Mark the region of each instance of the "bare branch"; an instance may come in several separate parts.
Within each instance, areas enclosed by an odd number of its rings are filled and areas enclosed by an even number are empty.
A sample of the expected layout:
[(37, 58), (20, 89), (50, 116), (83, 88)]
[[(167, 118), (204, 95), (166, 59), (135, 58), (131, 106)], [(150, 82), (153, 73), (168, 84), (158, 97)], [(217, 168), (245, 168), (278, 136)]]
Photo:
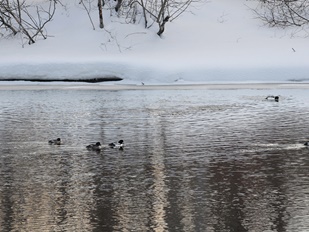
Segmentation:
[(92, 19), (90, 13), (91, 9), (89, 6), (89, 8), (85, 5), (84, 0), (80, 0), (79, 4), (81, 4), (85, 10), (91, 23), (93, 30), (95, 30), (95, 27)]
[[(44, 9), (41, 5), (27, 5), (25, 0), (21, 1), (17, 0), (8, 1), (10, 0), (0, 1), (0, 29), (4, 27), (8, 29), (15, 35), (18, 33), (21, 33), (26, 36), (30, 44), (35, 43), (35, 40), (40, 34), (45, 40), (48, 36), (44, 33), (44, 29), (47, 23), (51, 21), (54, 16), (56, 9), (56, 4), (60, 1), (56, 0), (50, 0), (49, 3), (48, 9)], [(35, 9), (35, 11), (31, 10), (28, 9)]]
[(309, 4), (308, 0), (260, 0), (260, 4), (257, 9), (252, 9), (257, 15), (260, 19), (270, 26), (275, 27), (280, 27), (284, 28), (293, 26), (298, 27), (304, 26), (309, 24)]

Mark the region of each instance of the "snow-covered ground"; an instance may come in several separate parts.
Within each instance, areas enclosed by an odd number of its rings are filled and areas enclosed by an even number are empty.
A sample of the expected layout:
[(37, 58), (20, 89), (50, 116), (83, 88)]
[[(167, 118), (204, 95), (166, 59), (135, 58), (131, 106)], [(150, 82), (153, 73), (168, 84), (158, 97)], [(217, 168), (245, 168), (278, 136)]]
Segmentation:
[[(22, 46), (21, 36), (11, 39), (0, 39), (0, 79), (29, 79), (33, 78), (48, 79), (79, 79), (115, 76), (125, 79), (119, 83), (169, 84), (174, 83), (253, 82), (287, 82), (292, 81), (309, 82), (309, 53), (308, 38), (292, 31), (283, 30), (265, 27), (247, 6), (255, 7), (256, 2), (243, 0), (213, 0), (198, 4), (191, 8), (192, 13), (182, 14), (180, 18), (166, 24), (166, 29), (161, 39), (156, 34), (157, 28), (144, 29), (142, 23), (135, 25), (126, 25), (109, 21), (117, 18), (105, 19), (105, 27), (110, 33), (100, 29), (93, 30), (85, 11), (78, 4), (78, 0), (67, 1), (66, 9), (58, 9), (57, 14), (54, 19), (47, 27), (49, 38), (45, 40), (38, 40), (35, 44)], [(98, 25), (97, 12), (93, 12), (93, 19)]]

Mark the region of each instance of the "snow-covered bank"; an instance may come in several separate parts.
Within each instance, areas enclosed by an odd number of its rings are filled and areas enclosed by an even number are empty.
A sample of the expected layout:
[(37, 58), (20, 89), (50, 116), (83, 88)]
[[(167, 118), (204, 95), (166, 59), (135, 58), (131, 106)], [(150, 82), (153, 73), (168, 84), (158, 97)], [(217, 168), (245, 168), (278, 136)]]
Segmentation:
[(111, 39), (106, 32), (98, 29), (92, 30), (85, 12), (74, 3), (68, 2), (66, 11), (58, 11), (54, 21), (47, 26), (47, 30), (50, 36), (47, 40), (40, 41), (30, 46), (26, 45), (22, 48), (20, 39), (1, 39), (0, 44), (0, 79), (36, 79), (49, 80), (100, 78), (113, 76), (123, 78), (125, 83), (168, 83), (173, 84), (180, 81), (191, 82), (266, 82), (309, 81), (309, 52), (308, 39), (295, 36), (291, 39), (292, 31), (282, 31), (261, 26), (261, 22), (257, 20), (247, 5), (254, 6), (254, 2), (242, 0), (218, 0), (207, 2), (194, 10), (195, 15), (187, 13), (182, 15), (179, 19), (166, 25), (166, 31), (160, 39), (152, 29), (148, 30), (139, 25), (126, 25), (106, 22), (106, 29), (113, 33), (115, 38)]
[(148, 66), (141, 66), (137, 64), (119, 63), (113, 63), (98, 62), (80, 63), (51, 63), (15, 64), (1, 65), (0, 78), (4, 80), (43, 80), (60, 80), (58, 81), (71, 80), (100, 79), (115, 79), (119, 78), (125, 80), (122, 82), (139, 83), (143, 82), (146, 84), (166, 83), (175, 84), (185, 82), (249, 82), (284, 82), (288, 81), (297, 82), (309, 82), (309, 67), (259, 67), (246, 67), (242, 68), (238, 67), (209, 67), (211, 68), (196, 67), (191, 69), (188, 67), (182, 67), (171, 69), (166, 69)]

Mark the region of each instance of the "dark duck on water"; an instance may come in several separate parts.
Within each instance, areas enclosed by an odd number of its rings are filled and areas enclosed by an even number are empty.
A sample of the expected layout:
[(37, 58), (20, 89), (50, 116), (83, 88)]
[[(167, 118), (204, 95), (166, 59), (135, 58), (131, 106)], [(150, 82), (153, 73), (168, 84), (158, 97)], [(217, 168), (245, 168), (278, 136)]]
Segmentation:
[(61, 140), (62, 139), (58, 138), (54, 140), (49, 140), (48, 143), (52, 145), (60, 145), (61, 144)]
[(89, 150), (99, 151), (101, 148), (101, 144), (102, 143), (98, 142), (94, 144), (87, 145), (86, 148)]
[(119, 140), (118, 143), (110, 143), (109, 146), (111, 148), (119, 148), (119, 149), (123, 148), (124, 144), (124, 141), (123, 140)]
[(270, 95), (266, 97), (266, 100), (273, 100), (277, 102), (279, 102), (279, 96)]

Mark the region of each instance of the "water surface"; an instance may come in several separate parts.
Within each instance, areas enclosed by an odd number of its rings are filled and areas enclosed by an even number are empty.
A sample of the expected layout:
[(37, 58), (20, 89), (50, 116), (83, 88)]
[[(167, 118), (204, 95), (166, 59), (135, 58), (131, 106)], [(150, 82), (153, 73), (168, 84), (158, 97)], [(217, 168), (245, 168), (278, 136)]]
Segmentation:
[[(308, 175), (309, 149), (301, 144), (308, 139), (309, 103), (306, 98), (308, 89), (271, 89), (195, 90), (123, 90), (119, 91), (74, 89), (70, 90), (10, 90), (0, 91), (0, 231), (178, 231), (240, 232), (245, 231), (309, 231), (309, 180)], [(97, 141), (106, 144), (120, 139), (126, 141), (124, 150), (111, 149), (106, 146), (99, 152), (88, 151), (84, 146)], [(265, 96), (275, 93), (280, 95), (280, 102), (265, 101)], [(46, 141), (62, 137), (63, 145), (51, 146)]]

